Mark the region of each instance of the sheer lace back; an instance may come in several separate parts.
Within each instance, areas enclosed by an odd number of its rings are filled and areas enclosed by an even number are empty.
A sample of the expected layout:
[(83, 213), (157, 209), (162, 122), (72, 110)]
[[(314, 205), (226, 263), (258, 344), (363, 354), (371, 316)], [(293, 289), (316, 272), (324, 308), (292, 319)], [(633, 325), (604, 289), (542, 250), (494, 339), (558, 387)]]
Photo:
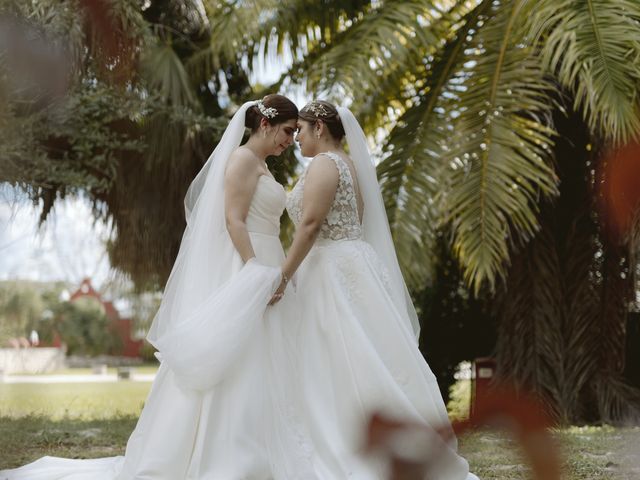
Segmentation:
[[(330, 158), (335, 162), (339, 175), (339, 182), (333, 203), (320, 231), (319, 238), (334, 240), (353, 240), (362, 238), (362, 229), (358, 214), (357, 199), (355, 187), (349, 166), (345, 162), (338, 154), (331, 152), (321, 153)], [(302, 203), (306, 170), (290, 193), (287, 200), (287, 211), (297, 228), (302, 218)]]

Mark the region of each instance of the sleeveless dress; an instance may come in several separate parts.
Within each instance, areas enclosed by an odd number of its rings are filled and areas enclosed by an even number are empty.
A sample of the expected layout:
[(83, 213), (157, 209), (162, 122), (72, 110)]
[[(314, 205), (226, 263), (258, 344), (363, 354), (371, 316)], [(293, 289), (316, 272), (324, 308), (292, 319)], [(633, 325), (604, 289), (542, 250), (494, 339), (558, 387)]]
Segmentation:
[[(395, 307), (391, 297), (387, 270), (369, 244), (363, 240), (354, 185), (348, 165), (337, 153), (328, 152), (321, 154), (332, 158), (339, 173), (339, 182), (333, 203), (314, 245), (297, 272), (297, 301), (302, 308), (302, 318), (297, 335), (301, 414), (314, 448), (313, 456), (314, 468), (320, 478), (335, 480), (352, 479), (367, 480), (388, 478), (385, 466), (374, 458), (366, 458), (357, 453), (363, 443), (364, 430), (370, 415), (375, 411), (429, 426), (438, 431), (451, 433), (451, 440), (432, 445), (440, 459), (429, 474), (431, 480), (461, 480), (478, 478), (469, 473), (468, 463), (456, 453), (457, 445), (435, 377), (419, 350), (413, 334)], [(296, 227), (301, 221), (306, 171), (287, 197), (287, 210)]]
[[(84, 460), (45, 457), (17, 469), (0, 471), (0, 480), (242, 480), (305, 479), (313, 478), (309, 461), (309, 444), (304, 441), (299, 418), (293, 408), (292, 359), (288, 356), (294, 352), (294, 346), (286, 342), (293, 337), (285, 334), (292, 328), (292, 296), (273, 307), (267, 307), (262, 319), (246, 331), (246, 338), (241, 339), (242, 348), (222, 380), (209, 391), (201, 392), (185, 388), (170, 368), (162, 362), (136, 427), (129, 439), (124, 456)], [(284, 209), (286, 197), (283, 187), (271, 177), (260, 176), (246, 222), (258, 264), (279, 267), (285, 258), (279, 238), (280, 217)], [(225, 271), (231, 283), (245, 267), (239, 254), (234, 250), (223, 253)], [(226, 321), (217, 311), (208, 312), (214, 327)], [(251, 296), (250, 285), (230, 285), (241, 293)], [(263, 306), (279, 283), (279, 269), (275, 269), (277, 278), (272, 290), (267, 289)]]

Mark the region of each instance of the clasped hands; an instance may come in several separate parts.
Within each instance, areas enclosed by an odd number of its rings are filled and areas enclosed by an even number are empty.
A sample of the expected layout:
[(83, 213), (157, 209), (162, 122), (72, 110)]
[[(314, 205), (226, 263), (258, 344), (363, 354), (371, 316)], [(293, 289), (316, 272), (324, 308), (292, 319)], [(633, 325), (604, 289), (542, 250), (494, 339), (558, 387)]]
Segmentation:
[[(270, 306), (274, 305), (281, 300), (284, 295), (284, 292), (289, 282), (289, 278), (281, 268), (281, 281), (277, 289), (272, 296), (272, 297), (268, 303), (269, 307)], [(248, 264), (251, 262), (257, 261), (255, 255), (246, 260), (244, 264)]]
[(282, 270), (280, 286), (279, 285), (272, 297), (268, 304), (270, 306), (274, 305), (281, 300), (284, 295), (284, 293), (289, 281), (289, 279)]

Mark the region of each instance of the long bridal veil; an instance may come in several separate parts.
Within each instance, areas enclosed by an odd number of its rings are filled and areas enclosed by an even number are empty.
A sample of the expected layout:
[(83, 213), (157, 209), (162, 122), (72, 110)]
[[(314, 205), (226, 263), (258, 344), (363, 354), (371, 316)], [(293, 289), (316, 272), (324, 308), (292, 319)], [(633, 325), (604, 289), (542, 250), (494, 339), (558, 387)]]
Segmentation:
[(159, 350), (162, 359), (176, 375), (177, 380), (185, 386), (199, 390), (207, 390), (220, 381), (242, 349), (242, 342), (249, 337), (250, 331), (264, 313), (268, 301), (280, 280), (280, 269), (261, 265), (255, 261), (248, 262), (237, 275), (229, 280), (229, 273), (240, 260), (226, 228), (224, 209), (224, 175), (229, 157), (240, 144), (245, 130), (245, 115), (248, 108), (257, 103), (252, 101), (242, 105), (234, 115), (217, 146), (189, 188), (185, 200), (186, 227), (177, 257), (166, 285), (161, 304), (147, 336), (148, 341)]
[(394, 303), (398, 310), (407, 321), (406, 327), (412, 331), (417, 341), (420, 330), (419, 320), (401, 272), (393, 242), (383, 201), (374, 166), (367, 145), (366, 138), (362, 129), (351, 111), (345, 107), (337, 107), (338, 113), (345, 131), (349, 152), (355, 167), (358, 183), (365, 207), (363, 214), (363, 232), (364, 238), (374, 249), (389, 273)]

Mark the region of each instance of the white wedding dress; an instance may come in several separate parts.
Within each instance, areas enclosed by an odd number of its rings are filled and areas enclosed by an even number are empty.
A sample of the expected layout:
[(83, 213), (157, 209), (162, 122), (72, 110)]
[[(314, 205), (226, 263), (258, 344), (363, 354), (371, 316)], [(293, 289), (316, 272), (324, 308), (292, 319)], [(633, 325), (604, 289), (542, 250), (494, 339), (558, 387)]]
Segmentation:
[(229, 252), (216, 252), (223, 272), (216, 272), (229, 280), (220, 291), (214, 293), (185, 325), (189, 328), (175, 334), (166, 334), (160, 343), (166, 346), (168, 358), (176, 355), (172, 350), (182, 349), (185, 365), (176, 364), (176, 372), (181, 368), (199, 370), (202, 364), (187, 364), (202, 355), (197, 349), (204, 349), (210, 363), (222, 371), (216, 372), (212, 388), (204, 392), (190, 389), (191, 379), (176, 374), (163, 359), (137, 425), (128, 442), (125, 456), (83, 460), (44, 457), (21, 468), (0, 471), (0, 480), (236, 480), (315, 479), (310, 461), (310, 449), (294, 407), (293, 360), (294, 346), (290, 342), (297, 318), (291, 311), (294, 296), (290, 295), (273, 307), (265, 307), (280, 280), (280, 269), (284, 256), (279, 238), (280, 218), (285, 206), (286, 195), (282, 186), (270, 177), (261, 175), (249, 210), (247, 226), (257, 259), (245, 265), (229, 241)]
[[(356, 453), (363, 444), (364, 429), (372, 412), (383, 412), (394, 418), (414, 421), (444, 433), (452, 433), (445, 406), (434, 375), (422, 356), (409, 322), (397, 308), (392, 299), (389, 273), (370, 244), (364, 241), (358, 213), (354, 185), (349, 167), (339, 155), (329, 152), (325, 154), (334, 160), (339, 174), (339, 183), (334, 201), (315, 244), (297, 272), (297, 302), (302, 308), (303, 320), (299, 323), (298, 340), (298, 359), (301, 414), (314, 446), (314, 467), (320, 478), (330, 480), (381, 480), (387, 477), (384, 465)], [(437, 434), (425, 455), (436, 454), (427, 478), (437, 480), (453, 480), (476, 479), (469, 471), (467, 461), (457, 455), (455, 435), (446, 443)], [(301, 220), (305, 177), (304, 173), (287, 198), (287, 210), (296, 226)]]

